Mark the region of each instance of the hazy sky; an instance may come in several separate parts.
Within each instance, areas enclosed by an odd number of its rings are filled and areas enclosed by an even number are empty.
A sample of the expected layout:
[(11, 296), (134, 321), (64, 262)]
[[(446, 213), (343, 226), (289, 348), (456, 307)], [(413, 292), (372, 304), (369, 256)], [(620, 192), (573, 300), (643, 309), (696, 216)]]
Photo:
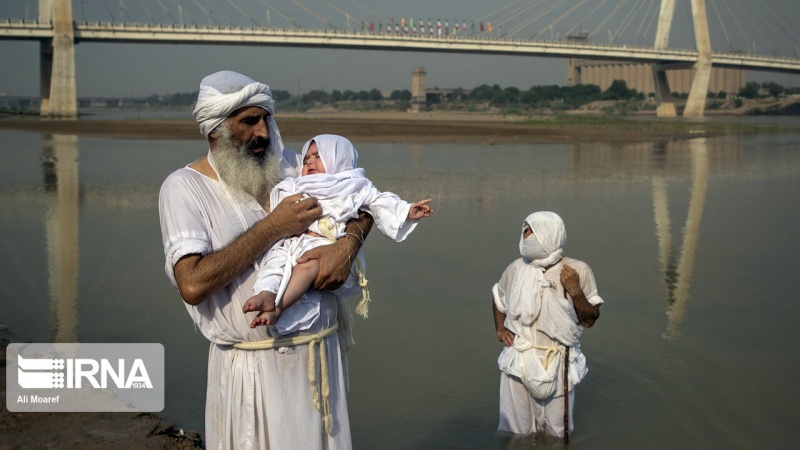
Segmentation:
[[(288, 90), (294, 94), (316, 89), (358, 90), (376, 88), (387, 91), (410, 88), (411, 73), (416, 66), (426, 67), (428, 87), (471, 88), (485, 83), (524, 88), (544, 84), (566, 84), (566, 59), (456, 54), (277, 47), (82, 43), (75, 47), (78, 96), (129, 96), (196, 91), (201, 77), (220, 69), (236, 70), (271, 85), (273, 89)], [(493, 22), (494, 33), (517, 39), (562, 39), (571, 31), (590, 31), (593, 42), (613, 42), (651, 46), (655, 36), (655, 21), (660, 0), (268, 0), (72, 0), (75, 21), (220, 24), (224, 26), (267, 26), (288, 27), (347, 29), (349, 13), (351, 29), (361, 29), (359, 21), (385, 27), (393, 16), (398, 23), (402, 17), (454, 23), (478, 24)], [(793, 18), (800, 17), (800, 3), (796, 0), (707, 0), (713, 47), (719, 50), (741, 50), (781, 56), (799, 56), (800, 34)], [(38, 42), (0, 40), (0, 93), (34, 95), (39, 93)], [(688, 48), (693, 44), (688, 0), (679, 0), (669, 47)], [(0, 19), (37, 19), (38, 0), (1, 0)], [(794, 86), (800, 85), (800, 76), (750, 72), (747, 80), (772, 81)]]

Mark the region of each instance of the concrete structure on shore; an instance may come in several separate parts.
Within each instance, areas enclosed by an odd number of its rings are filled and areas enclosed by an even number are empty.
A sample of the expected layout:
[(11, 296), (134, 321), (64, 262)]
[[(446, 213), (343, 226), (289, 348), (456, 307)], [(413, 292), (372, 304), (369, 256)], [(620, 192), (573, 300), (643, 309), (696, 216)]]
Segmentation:
[[(570, 59), (567, 71), (567, 85), (589, 84), (598, 86), (603, 90), (608, 89), (614, 80), (624, 80), (628, 87), (646, 95), (655, 94), (655, 86), (652, 65), (648, 64), (590, 60)], [(742, 70), (725, 68), (712, 68), (707, 92), (717, 93), (723, 91), (729, 94), (735, 94), (746, 85), (746, 72)], [(677, 93), (690, 93), (695, 71), (692, 67), (670, 71), (666, 74), (671, 91)]]
[(418, 113), (427, 109), (426, 77), (426, 70), (422, 67), (417, 67), (412, 73), (411, 108), (410, 112), (414, 113)]

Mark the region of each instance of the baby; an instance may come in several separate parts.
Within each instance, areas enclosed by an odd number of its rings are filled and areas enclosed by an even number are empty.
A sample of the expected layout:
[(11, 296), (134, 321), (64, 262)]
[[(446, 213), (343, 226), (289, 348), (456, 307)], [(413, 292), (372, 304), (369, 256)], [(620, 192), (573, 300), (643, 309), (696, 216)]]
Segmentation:
[[(410, 204), (391, 192), (379, 192), (366, 177), (363, 168), (356, 168), (358, 155), (351, 142), (342, 136), (332, 135), (319, 135), (307, 142), (302, 149), (302, 169), (300, 177), (285, 179), (275, 186), (270, 196), (270, 205), (277, 205), (284, 198), (299, 192), (315, 197), (323, 208), (323, 216), (313, 223), (304, 234), (284, 239), (273, 246), (263, 257), (254, 290), (255, 295), (246, 301), (242, 312), (261, 311), (251, 323), (252, 328), (261, 325), (275, 325), (280, 335), (307, 329), (319, 314), (320, 296), (311, 288), (320, 270), (316, 258), (301, 264), (296, 263), (297, 258), (310, 249), (331, 243), (345, 235), (346, 221), (357, 217), (360, 210), (369, 211), (382, 233), (398, 242), (403, 241), (414, 229), (418, 220), (434, 212), (429, 206), (431, 198)], [(335, 293), (342, 298), (352, 295), (360, 289), (363, 297), (357, 311), (366, 317), (366, 304), (369, 300), (364, 273), (364, 259), (360, 250), (348, 279)]]

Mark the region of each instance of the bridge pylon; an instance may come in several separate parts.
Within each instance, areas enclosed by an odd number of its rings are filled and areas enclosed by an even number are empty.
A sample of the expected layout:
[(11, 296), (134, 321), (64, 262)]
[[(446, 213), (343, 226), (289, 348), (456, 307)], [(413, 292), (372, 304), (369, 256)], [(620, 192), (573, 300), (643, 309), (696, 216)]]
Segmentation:
[(64, 119), (77, 119), (76, 77), (75, 66), (74, 33), (72, 6), (70, 0), (39, 0), (39, 23), (51, 23), (53, 28), (53, 38), (40, 41), (40, 83), (41, 101), (40, 116)]
[[(703, 117), (712, 65), (711, 60), (711, 48), (705, 0), (691, 0), (691, 4), (696, 45), (698, 52), (698, 58), (693, 66), (695, 72), (688, 98), (683, 113), (684, 117)], [(671, 93), (665, 70), (683, 68), (683, 66), (670, 66), (654, 64), (653, 68), (655, 92), (657, 103), (657, 117), (674, 117), (678, 114)], [(675, 8), (675, 0), (662, 0), (654, 48), (659, 49), (666, 49)]]

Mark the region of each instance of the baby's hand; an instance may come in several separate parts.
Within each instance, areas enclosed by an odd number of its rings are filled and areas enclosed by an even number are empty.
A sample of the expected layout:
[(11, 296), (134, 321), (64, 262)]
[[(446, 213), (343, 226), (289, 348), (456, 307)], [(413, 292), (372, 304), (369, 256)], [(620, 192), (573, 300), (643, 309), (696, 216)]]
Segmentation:
[(432, 202), (432, 199), (427, 199), (411, 204), (407, 218), (413, 220), (420, 219), (424, 217), (429, 217), (434, 211), (427, 205)]

